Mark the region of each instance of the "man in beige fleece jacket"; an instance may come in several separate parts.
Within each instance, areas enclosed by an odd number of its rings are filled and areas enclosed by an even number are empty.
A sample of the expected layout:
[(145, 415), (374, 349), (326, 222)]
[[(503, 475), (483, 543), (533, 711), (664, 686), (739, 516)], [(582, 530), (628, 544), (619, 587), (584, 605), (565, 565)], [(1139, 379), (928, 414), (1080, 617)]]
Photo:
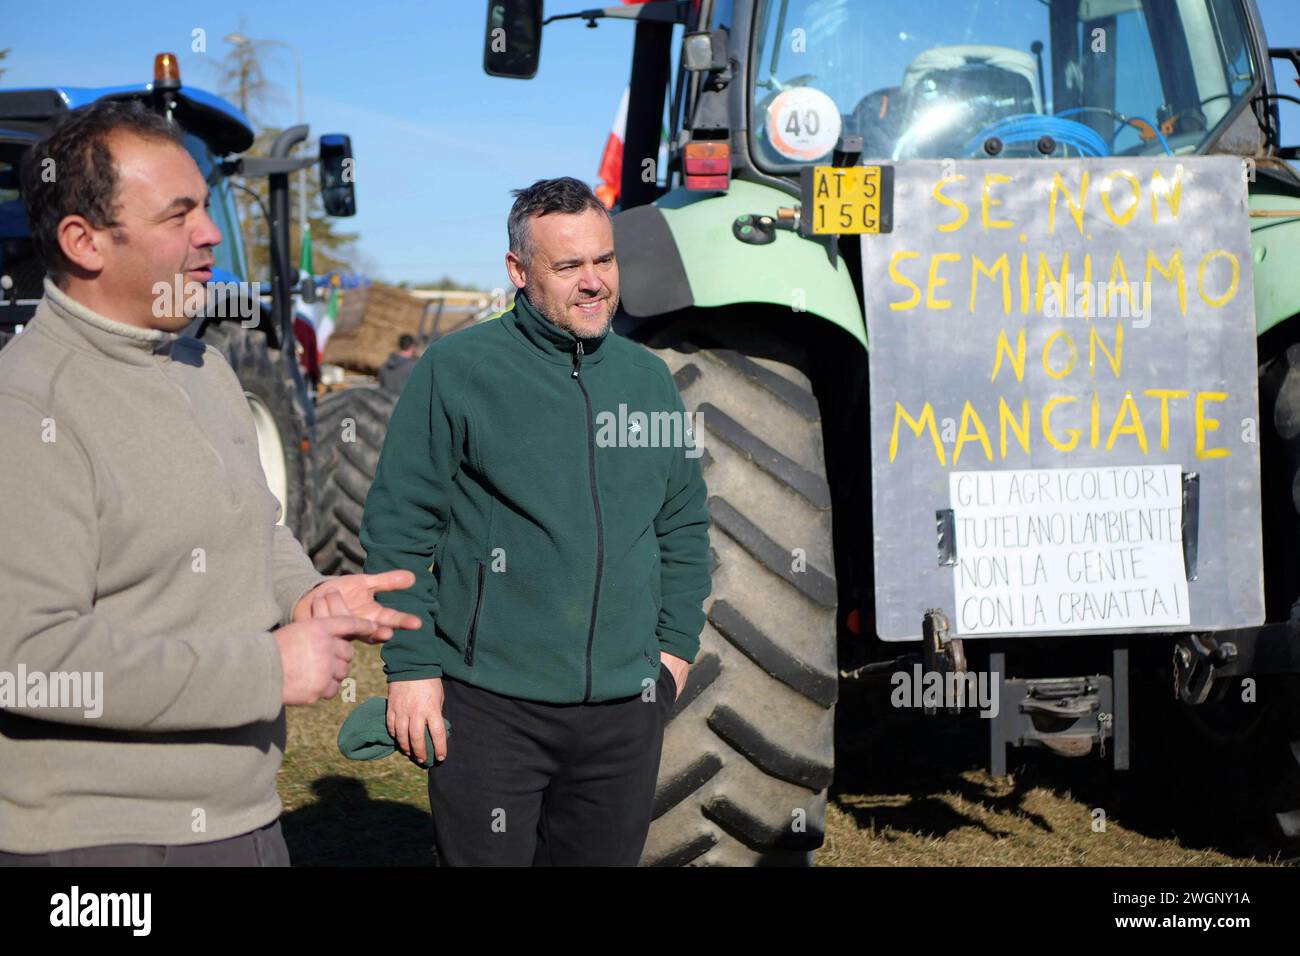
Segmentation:
[(52, 277), (29, 327), (0, 353), (0, 783), (0, 864), (288, 864), (275, 782), (285, 743), (284, 707), (333, 697), (348, 672), (353, 640), (385, 641), (396, 627), (419, 627), (419, 619), (378, 606), (374, 592), (410, 586), (410, 572), (322, 578), (278, 517), (280, 509), (261, 472), (254, 426), (241, 387), (219, 351), (179, 335), (189, 317), (157, 313), (153, 284), (206, 281), (220, 233), (206, 213), (208, 187), (173, 126), (137, 105), (101, 102), (78, 111), (31, 149), (23, 167), (24, 191), (34, 240)]

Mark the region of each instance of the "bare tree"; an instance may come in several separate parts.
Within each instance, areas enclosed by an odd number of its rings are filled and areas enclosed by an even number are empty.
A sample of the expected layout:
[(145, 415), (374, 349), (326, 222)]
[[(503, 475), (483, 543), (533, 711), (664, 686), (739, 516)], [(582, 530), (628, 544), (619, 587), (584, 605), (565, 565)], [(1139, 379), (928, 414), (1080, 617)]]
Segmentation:
[[(236, 101), (242, 113), (257, 126), (264, 117), (268, 105), (284, 103), (285, 98), (277, 86), (267, 79), (263, 65), (265, 53), (273, 44), (267, 40), (250, 39), (246, 42), (231, 45), (231, 49), (214, 66), (218, 91), (225, 97)], [(238, 33), (245, 37), (251, 36), (247, 18), (241, 18)]]
[[(265, 54), (274, 44), (269, 40), (251, 39), (233, 46), (215, 67), (217, 88), (221, 95), (237, 102), (258, 133), (248, 156), (265, 156), (281, 129), (262, 122), (271, 104), (287, 102), (279, 86), (266, 78)], [(308, 217), (312, 240), (313, 268), (318, 274), (337, 269), (355, 268), (358, 234), (337, 231), (333, 220), (325, 215), (320, 197), (319, 177), (309, 170), (305, 177), (290, 176), (290, 210), (297, 210), (297, 193), (300, 181), (306, 178)], [(270, 275), (269, 234), (262, 208), (246, 191), (236, 190), (236, 199), (239, 206), (248, 275), (252, 279), (265, 279)], [(301, 227), (295, 215), (290, 222), (290, 263), (296, 267), (301, 255)], [(264, 176), (239, 180), (248, 189), (254, 192), (269, 210), (268, 182)], [(238, 32), (245, 37), (251, 37), (248, 21), (242, 17)], [(304, 152), (314, 150), (318, 144), (313, 140), (298, 147)]]

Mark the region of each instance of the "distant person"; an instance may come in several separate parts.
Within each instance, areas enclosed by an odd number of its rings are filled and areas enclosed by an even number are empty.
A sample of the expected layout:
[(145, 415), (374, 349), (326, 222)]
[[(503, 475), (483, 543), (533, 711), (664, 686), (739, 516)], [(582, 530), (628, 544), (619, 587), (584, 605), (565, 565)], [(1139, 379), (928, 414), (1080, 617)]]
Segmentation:
[(398, 350), (392, 353), (378, 371), (378, 375), (381, 386), (395, 394), (400, 394), (418, 359), (415, 349), (415, 338), (411, 335), (403, 332), (398, 341)]
[(23, 191), (34, 242), (50, 276), (28, 329), (0, 353), (0, 721), (0, 866), (288, 865), (276, 783), (286, 739), (285, 708), (335, 696), (349, 671), (354, 639), (379, 642), (420, 620), (378, 606), (375, 591), (412, 584), (412, 574), (321, 576), (285, 525), (260, 463), (256, 430), (243, 389), (220, 350), (179, 334), (191, 318), (154, 290), (159, 283), (201, 293), (223, 236), (208, 214), (209, 187), (175, 126), (138, 104), (102, 100), (73, 112), (24, 158)]

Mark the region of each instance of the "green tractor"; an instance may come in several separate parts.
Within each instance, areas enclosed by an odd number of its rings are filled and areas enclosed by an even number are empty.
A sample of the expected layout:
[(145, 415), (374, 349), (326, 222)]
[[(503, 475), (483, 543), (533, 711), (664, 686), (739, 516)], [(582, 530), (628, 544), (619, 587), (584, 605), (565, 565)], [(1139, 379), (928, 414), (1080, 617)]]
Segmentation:
[[(1116, 770), (1153, 768), (1175, 804), (1219, 822), (1239, 851), (1274, 858), (1300, 854), (1300, 618), (1300, 471), (1300, 183), (1280, 138), (1279, 100), (1270, 59), (1300, 64), (1300, 51), (1268, 48), (1253, 0), (916, 0), (705, 0), (632, 4), (544, 17), (541, 0), (490, 0), (483, 61), (488, 74), (528, 80), (537, 72), (543, 25), (562, 20), (630, 19), (636, 25), (615, 232), (623, 291), (617, 328), (667, 361), (689, 410), (703, 415), (714, 574), (703, 645), (668, 729), (645, 864), (806, 863), (823, 839), (827, 794), (835, 769), (835, 708), (841, 689), (889, 676), (894, 706), (944, 714), (962, 703), (903, 688), (913, 676), (952, 688), (987, 680), (1001, 705), (987, 720), (993, 773), (1005, 775), (1010, 747), (1105, 760)], [(969, 535), (980, 512), (956, 488), (961, 480), (992, 494), (1021, 494), (1004, 520), (1040, 530), (1067, 518), (1139, 544), (1141, 568), (1061, 542), (1022, 552), (1060, 565), (1044, 616), (1020, 616), (1019, 600), (1043, 597), (1027, 580), (981, 582), (976, 558), (997, 574), (1006, 559)], [(1112, 286), (1118, 257), (1147, 318), (1067, 320), (1066, 255)], [(1097, 489), (1103, 479), (1128, 496), (1152, 495), (1147, 516), (1111, 503), (1046, 510), (1047, 486)], [(1186, 401), (1165, 420), (1141, 377)], [(1124, 608), (1105, 575), (1141, 577)], [(990, 388), (990, 369), (1004, 408), (959, 400)], [(667, 168), (657, 165), (666, 125)]]

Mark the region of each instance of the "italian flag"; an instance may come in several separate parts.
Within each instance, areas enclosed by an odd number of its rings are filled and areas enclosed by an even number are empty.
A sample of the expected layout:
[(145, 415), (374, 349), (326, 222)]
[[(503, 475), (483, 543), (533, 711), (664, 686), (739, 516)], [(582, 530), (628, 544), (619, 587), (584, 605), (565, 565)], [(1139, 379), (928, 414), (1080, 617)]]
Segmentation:
[(625, 86), (616, 116), (601, 159), (599, 169), (599, 177), (601, 181), (595, 189), (596, 196), (611, 210), (618, 200), (621, 190), (621, 175), (623, 159), (623, 151), (629, 95), (629, 88)]
[(303, 229), (300, 256), (300, 288), (303, 282), (313, 281), (314, 276), (311, 234), (309, 225), (304, 224)]
[[(600, 163), (598, 174), (601, 182), (595, 187), (596, 196), (611, 210), (621, 196), (621, 176), (629, 95), (629, 88), (625, 87)], [(625, 5), (635, 5), (647, 2), (649, 0), (622, 0)], [(694, 5), (698, 8), (698, 0), (694, 0)], [(667, 133), (665, 128), (663, 135), (666, 140)]]
[(316, 333), (318, 348), (322, 357), (326, 343), (334, 329), (339, 308), (339, 279), (337, 274), (331, 276), (330, 287), (330, 295), (324, 315), (320, 317), (316, 325)]

